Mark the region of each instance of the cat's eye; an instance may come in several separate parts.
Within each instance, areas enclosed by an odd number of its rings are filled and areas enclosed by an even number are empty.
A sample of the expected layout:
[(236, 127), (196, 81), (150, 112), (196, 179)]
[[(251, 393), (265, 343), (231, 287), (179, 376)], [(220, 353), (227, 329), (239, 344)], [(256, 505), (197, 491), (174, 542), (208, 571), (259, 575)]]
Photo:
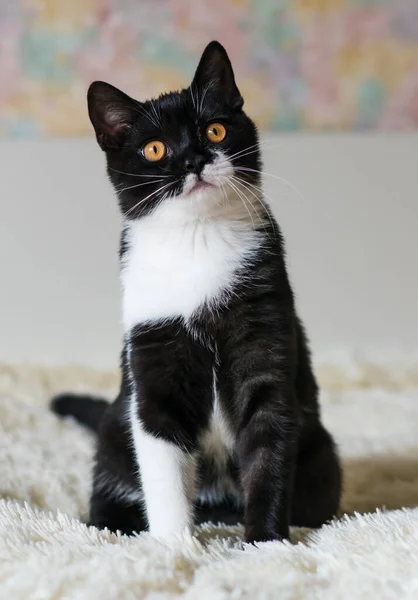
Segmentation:
[(220, 143), (225, 139), (226, 135), (226, 130), (225, 126), (220, 123), (212, 123), (207, 127), (206, 131), (206, 135), (209, 140), (213, 143)]
[(144, 157), (149, 161), (153, 162), (161, 160), (165, 156), (166, 152), (166, 147), (164, 143), (158, 140), (154, 140), (144, 145), (141, 151)]

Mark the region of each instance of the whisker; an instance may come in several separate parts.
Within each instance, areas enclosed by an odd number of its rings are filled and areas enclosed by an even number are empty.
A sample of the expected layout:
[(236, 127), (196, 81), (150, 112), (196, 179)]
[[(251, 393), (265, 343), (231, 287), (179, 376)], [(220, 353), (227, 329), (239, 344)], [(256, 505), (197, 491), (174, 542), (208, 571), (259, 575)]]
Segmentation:
[(262, 175), (266, 175), (276, 179), (287, 185), (296, 192), (299, 197), (305, 202), (306, 202), (306, 200), (304, 196), (300, 191), (299, 189), (295, 187), (292, 183), (285, 179), (270, 173), (263, 171), (246, 167), (236, 167), (237, 172), (238, 171), (251, 172), (257, 173)]
[[(117, 173), (129, 176), (136, 177), (140, 177), (149, 178), (156, 177), (156, 175), (137, 174), (124, 172), (118, 170), (111, 167), (108, 167), (108, 169)], [(158, 175), (159, 178), (168, 178), (169, 176), (162, 175)]]
[[(157, 210), (162, 203), (167, 199), (174, 196), (172, 195), (174, 195), (172, 191), (167, 191), (169, 192), (166, 192), (160, 200), (159, 200), (154, 208), (154, 210)], [(173, 184), (177, 183), (180, 180), (178, 179), (174, 181)]]
[(202, 97), (200, 103), (199, 113), (201, 114), (203, 111), (203, 106), (206, 95), (208, 91), (218, 80), (216, 77), (215, 79), (211, 80), (206, 87), (202, 95)]
[(249, 213), (253, 226), (254, 230), (256, 227), (251, 213), (248, 208), (247, 203), (248, 202), (255, 213), (257, 217), (258, 223), (262, 224), (264, 229), (265, 229), (265, 225), (258, 212), (255, 208), (253, 204), (245, 193), (241, 190), (240, 191), (238, 187), (235, 183), (234, 186), (235, 190), (236, 189), (240, 196), (243, 200), (246, 207), (248, 213)]
[(127, 190), (132, 189), (146, 185), (151, 185), (156, 183), (160, 183), (163, 181), (159, 179), (156, 180), (144, 182), (130, 186), (125, 187), (122, 189), (121, 189), (116, 186), (115, 187), (115, 188), (119, 194)]
[[(259, 201), (259, 197), (248, 187), (244, 185), (242, 181), (238, 178), (233, 176), (232, 179), (236, 182), (237, 186), (241, 185), (251, 193), (255, 199), (255, 200)], [(259, 215), (258, 212), (255, 207), (247, 196), (246, 197), (248, 201), (249, 201), (259, 220), (261, 222), (262, 220)]]
[[(267, 214), (269, 220), (274, 233), (274, 239), (275, 237), (275, 229), (270, 212), (268, 208), (263, 201), (261, 197), (262, 191), (259, 196), (253, 192), (250, 188), (246, 186), (240, 178), (234, 177), (233, 178), (237, 183), (242, 185), (247, 191), (251, 193), (257, 202), (259, 202)], [(246, 197), (256, 214), (259, 222), (262, 224), (266, 234), (267, 232), (266, 222), (264, 218), (261, 218), (257, 210), (247, 195)]]
[(257, 149), (253, 151), (257, 151), (258, 147), (259, 147), (259, 143), (256, 143), (252, 145), (243, 149), (229, 156), (230, 161), (231, 160), (236, 157), (237, 157), (243, 153), (254, 148), (256, 148)]
[(197, 85), (195, 90), (196, 94), (196, 111), (198, 115), (199, 113), (199, 90)]
[(228, 200), (224, 186), (224, 184), (222, 184), (219, 177), (217, 179), (220, 184), (220, 188), (225, 205), (229, 204), (228, 203)]
[[(249, 155), (257, 153), (259, 150), (259, 148), (256, 148), (252, 150), (238, 155), (237, 157), (235, 154), (233, 158), (230, 157), (231, 162), (234, 162), (239, 159)], [(280, 144), (275, 144), (277, 145), (272, 145), (268, 147), (263, 147), (262, 150), (268, 150), (280, 147)]]
[(193, 106), (195, 108), (196, 108), (195, 97), (194, 99), (193, 88), (193, 84), (191, 84), (190, 87), (190, 92), (192, 100)]
[[(253, 148), (257, 148), (253, 151), (256, 152), (258, 148), (258, 147), (263, 146), (268, 143), (275, 141), (274, 139), (269, 139), (267, 140), (263, 140), (256, 143), (241, 150), (230, 156), (229, 155), (229, 159), (231, 159), (247, 151), (247, 150), (251, 150)], [(277, 144), (276, 147), (283, 145), (284, 144)]]
[(134, 210), (137, 208), (154, 195), (160, 192), (169, 186), (174, 184), (177, 180), (174, 181), (169, 183), (162, 186), (141, 200), (127, 211), (126, 215), (128, 215)]
[(145, 116), (155, 127), (159, 128), (159, 125), (152, 116), (140, 103), (136, 101), (136, 110)]
[(227, 182), (231, 187), (238, 195), (243, 202), (244, 205), (251, 219), (252, 223), (254, 229), (256, 229), (255, 223), (254, 222), (253, 217), (247, 206), (245, 197), (234, 183), (233, 184), (231, 180), (227, 180), (229, 181)]
[[(172, 172), (169, 168), (161, 167), (160, 166), (161, 170), (162, 170), (166, 172), (172, 173)], [(172, 175), (168, 175), (170, 176), (161, 176), (164, 177), (172, 177)]]
[[(335, 215), (332, 214), (325, 211), (320, 207), (315, 207), (332, 227), (336, 226), (335, 225)], [(270, 197), (261, 187), (256, 185), (245, 179), (245, 182), (249, 185), (259, 190), (261, 194), (270, 200), (272, 207), (277, 202)], [(296, 187), (295, 190), (298, 194), (299, 199), (301, 200), (309, 207), (311, 206), (308, 202), (306, 198), (301, 194)], [(293, 187), (291, 183), (285, 180), (280, 179), (278, 180), (282, 181), (287, 184), (291, 187)], [(235, 168), (235, 170), (240, 170), (239, 168)]]
[[(146, 111), (152, 119), (153, 122), (156, 127), (159, 128), (160, 126), (158, 119), (158, 114), (156, 119), (155, 119), (153, 114), (152, 115), (150, 111)], [(152, 110), (153, 108), (153, 112), (154, 114), (155, 112), (155, 111), (152, 100), (149, 100), (150, 106)], [(146, 110), (145, 108), (144, 110)]]
[[(270, 209), (263, 200), (263, 196), (265, 196), (273, 203), (271, 199), (264, 191), (260, 186), (257, 186), (241, 178), (233, 176), (233, 179), (238, 181), (260, 202), (267, 214), (271, 226), (274, 233), (274, 237), (276, 240), (276, 227), (272, 217)], [(259, 194), (255, 194), (248, 186), (253, 187)]]
[(161, 128), (161, 125), (160, 116), (159, 116), (155, 107), (154, 102), (153, 100), (150, 100), (152, 109), (153, 109), (153, 114), (154, 112), (157, 121)]

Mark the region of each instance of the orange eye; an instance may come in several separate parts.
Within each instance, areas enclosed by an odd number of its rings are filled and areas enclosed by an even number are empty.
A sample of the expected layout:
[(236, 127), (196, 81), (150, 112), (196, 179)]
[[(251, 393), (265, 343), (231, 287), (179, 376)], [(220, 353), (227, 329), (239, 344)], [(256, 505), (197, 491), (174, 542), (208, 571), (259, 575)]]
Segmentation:
[(226, 130), (225, 126), (220, 123), (212, 123), (207, 127), (206, 131), (206, 135), (209, 140), (213, 143), (220, 143), (225, 139), (226, 135)]
[(145, 158), (149, 161), (153, 162), (161, 160), (165, 156), (166, 152), (166, 147), (164, 143), (158, 140), (153, 141), (149, 142), (142, 148), (142, 153)]

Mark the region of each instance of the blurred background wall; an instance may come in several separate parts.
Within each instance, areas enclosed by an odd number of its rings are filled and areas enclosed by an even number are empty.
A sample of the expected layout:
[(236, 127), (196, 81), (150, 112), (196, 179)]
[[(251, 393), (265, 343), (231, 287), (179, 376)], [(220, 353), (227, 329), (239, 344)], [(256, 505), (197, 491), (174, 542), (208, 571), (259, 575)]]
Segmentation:
[(140, 100), (188, 84), (205, 43), (217, 38), (229, 51), (248, 112), (261, 128), (265, 160), (265, 187), (288, 242), (290, 269), (301, 311), (306, 321), (317, 354), (349, 348), (389, 350), (418, 348), (418, 235), (418, 0), (2, 0), (0, 0), (0, 250), (1, 261), (0, 322), (0, 360), (39, 362), (80, 362), (110, 367), (117, 363), (120, 336), (117, 252), (119, 220), (115, 199), (105, 179), (103, 157), (94, 141), (86, 110), (85, 93), (92, 79), (107, 80)]

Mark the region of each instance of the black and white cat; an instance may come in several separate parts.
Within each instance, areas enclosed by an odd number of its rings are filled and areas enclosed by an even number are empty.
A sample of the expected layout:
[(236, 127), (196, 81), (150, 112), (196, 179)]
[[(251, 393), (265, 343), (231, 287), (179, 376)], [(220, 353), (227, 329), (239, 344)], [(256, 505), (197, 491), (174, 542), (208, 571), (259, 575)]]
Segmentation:
[(93, 82), (88, 93), (89, 113), (99, 144), (106, 154), (108, 174), (118, 197), (124, 222), (120, 253), (124, 336), (121, 392), (113, 404), (70, 395), (55, 398), (52, 408), (61, 415), (71, 415), (99, 432), (89, 523), (128, 533), (149, 528), (152, 535), (165, 539), (191, 530), (196, 513), (199, 520), (207, 518), (236, 519), (243, 515), (247, 542), (288, 538), (290, 524), (318, 527), (338, 512), (342, 476), (332, 438), (321, 424), (317, 390), (304, 331), (295, 311), (293, 295), (286, 270), (282, 235), (263, 197), (260, 179), (261, 162), (256, 127), (242, 110), (243, 104), (227, 54), (220, 44), (212, 41), (204, 51), (190, 88), (139, 103), (107, 83)]

